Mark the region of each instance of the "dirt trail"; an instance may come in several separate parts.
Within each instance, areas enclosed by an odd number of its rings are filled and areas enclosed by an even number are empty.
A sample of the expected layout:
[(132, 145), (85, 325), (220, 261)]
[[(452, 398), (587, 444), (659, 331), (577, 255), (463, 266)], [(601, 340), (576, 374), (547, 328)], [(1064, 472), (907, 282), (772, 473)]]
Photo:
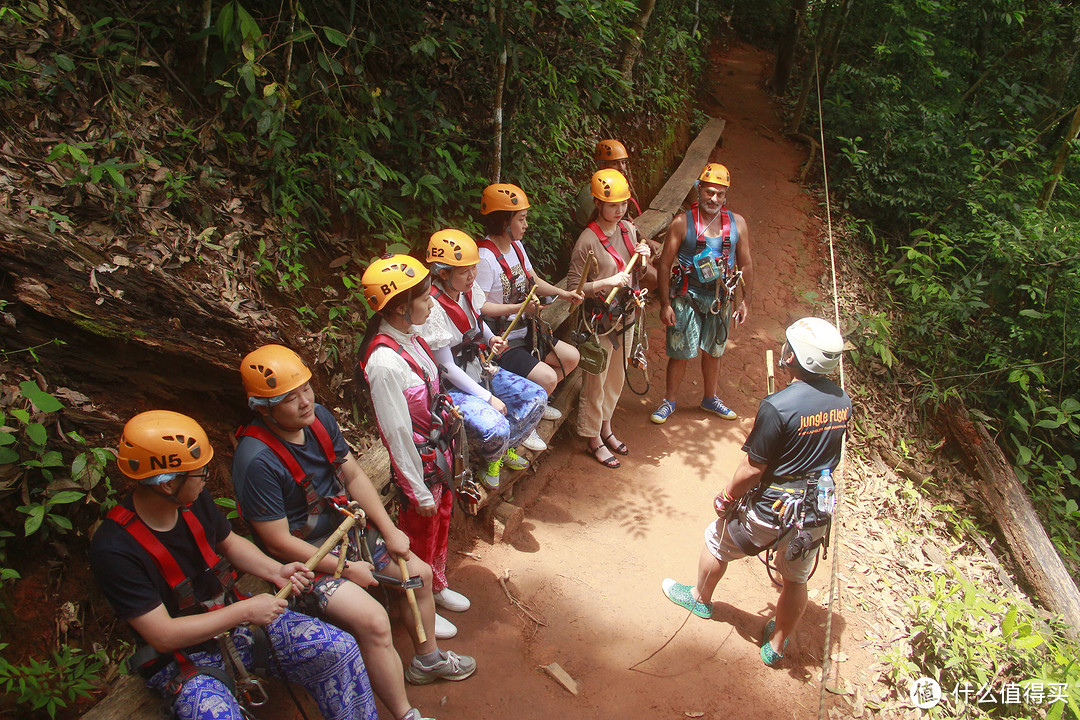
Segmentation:
[[(606, 470), (583, 452), (584, 443), (566, 427), (538, 470), (539, 497), (520, 495), (514, 500), (527, 508), (525, 526), (511, 545), (474, 544), (451, 556), (451, 584), (473, 600), (473, 610), (453, 617), (461, 633), (444, 646), (477, 656), (480, 670), (467, 683), (411, 689), (411, 696), (426, 712), (443, 720), (470, 718), (816, 718), (829, 569), (825, 562), (810, 582), (811, 602), (781, 670), (766, 669), (758, 655), (762, 625), (772, 615), (777, 595), (760, 562), (751, 558), (733, 564), (717, 589), (714, 621), (691, 617), (664, 650), (642, 663), (679, 629), (688, 614), (665, 599), (659, 587), (665, 575), (692, 583), (705, 526), (714, 518), (710, 503), (721, 481), (731, 476), (765, 386), (764, 351), (778, 348), (784, 326), (811, 309), (803, 297), (808, 290), (821, 294), (822, 250), (815, 202), (795, 181), (805, 150), (782, 137), (775, 104), (761, 89), (767, 54), (749, 47), (734, 47), (715, 60), (718, 79), (710, 94), (715, 102), (703, 110), (727, 118), (722, 147), (714, 154), (733, 174), (728, 206), (747, 217), (756, 278), (749, 322), (733, 334), (722, 364), (721, 396), (741, 417), (732, 423), (700, 412), (700, 366), (692, 363), (677, 399), (679, 410), (664, 426), (653, 426), (647, 417), (663, 395), (663, 332), (650, 305), (650, 391), (644, 399), (626, 389), (614, 421), (617, 433), (631, 449), (620, 470)], [(540, 628), (509, 604), (496, 578), (508, 568), (511, 591), (547, 624)], [(557, 661), (581, 686), (577, 698), (556, 684), (538, 667)], [(834, 618), (834, 639), (846, 632), (844, 615)], [(631, 380), (640, 389), (642, 376), (635, 372)]]

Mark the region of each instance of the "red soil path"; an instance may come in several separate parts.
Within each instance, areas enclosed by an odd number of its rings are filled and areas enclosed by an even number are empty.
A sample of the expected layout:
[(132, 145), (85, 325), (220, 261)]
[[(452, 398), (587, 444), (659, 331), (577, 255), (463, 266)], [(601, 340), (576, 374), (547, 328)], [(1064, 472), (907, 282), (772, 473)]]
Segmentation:
[[(742, 457), (740, 449), (765, 388), (765, 350), (778, 350), (785, 325), (813, 311), (803, 293), (825, 294), (820, 284), (826, 272), (822, 225), (814, 216), (818, 205), (796, 181), (806, 151), (781, 135), (776, 103), (761, 90), (768, 55), (750, 47), (734, 47), (716, 59), (715, 83), (704, 111), (727, 119), (722, 146), (713, 155), (732, 171), (728, 205), (747, 218), (756, 279), (748, 323), (734, 331), (722, 363), (721, 398), (741, 415), (736, 422), (725, 421), (696, 409), (701, 396), (699, 364), (691, 364), (677, 399), (679, 409), (663, 427), (651, 424), (647, 416), (662, 398), (664, 380), (663, 331), (650, 304), (650, 391), (644, 399), (625, 390), (615, 420), (616, 431), (631, 449), (620, 470), (608, 470), (583, 453), (584, 443), (565, 425), (531, 481), (532, 491), (519, 491), (514, 502), (526, 508), (526, 522), (511, 544), (466, 543), (451, 555), (451, 585), (472, 599), (473, 609), (450, 618), (461, 628), (458, 637), (442, 645), (478, 658), (477, 675), (461, 684), (442, 683), (409, 690), (426, 714), (445, 720), (481, 718), (817, 718), (822, 649), (830, 567), (824, 561), (810, 584), (811, 601), (781, 669), (768, 669), (758, 657), (762, 626), (774, 611), (777, 594), (758, 559), (734, 562), (717, 589), (713, 621), (688, 616), (664, 597), (659, 586), (665, 576), (692, 583), (705, 526), (713, 519), (712, 497)], [(540, 628), (509, 604), (497, 580), (508, 568), (511, 592), (547, 624)], [(555, 661), (581, 685), (578, 697), (570, 694), (539, 668)], [(845, 616), (834, 617), (833, 642), (845, 632)], [(397, 638), (404, 657), (410, 656), (404, 634)], [(643, 377), (635, 371), (631, 380), (640, 389)], [(674, 640), (646, 662), (674, 634)]]

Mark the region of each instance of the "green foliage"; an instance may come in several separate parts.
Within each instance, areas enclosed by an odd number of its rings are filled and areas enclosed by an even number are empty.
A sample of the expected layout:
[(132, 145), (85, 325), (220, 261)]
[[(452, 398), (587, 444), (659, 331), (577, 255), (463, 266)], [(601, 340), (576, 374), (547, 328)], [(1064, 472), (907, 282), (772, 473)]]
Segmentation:
[[(104, 470), (113, 457), (110, 449), (91, 447), (77, 432), (69, 431), (62, 437), (57, 434), (57, 414), (63, 410), (63, 404), (52, 395), (40, 389), (35, 381), (21, 382), (13, 403), (0, 412), (0, 466), (9, 468), (0, 484), (0, 501), (18, 497), (14, 510), (25, 516), (22, 529), (22, 538), (36, 536), (41, 542), (73, 530), (72, 515), (79, 506), (92, 502), (108, 507), (115, 503), (113, 488)], [(5, 529), (0, 534), (0, 580), (17, 579), (19, 574), (9, 566), (8, 543), (17, 535)], [(69, 464), (59, 448), (67, 449), (73, 458)]]
[[(64, 645), (47, 659), (39, 661), (31, 658), (23, 665), (14, 665), (0, 655), (0, 692), (14, 698), (20, 710), (20, 717), (37, 717), (46, 715), (52, 719), (60, 709), (80, 697), (90, 697), (90, 691), (96, 687), (102, 670), (109, 660), (103, 650), (90, 655), (83, 655), (81, 650)], [(0, 650), (7, 648), (8, 643), (0, 643)]]
[[(1080, 667), (1076, 662), (1080, 649), (1067, 635), (1064, 626), (1044, 624), (1028, 604), (997, 598), (994, 592), (967, 579), (950, 565), (951, 574), (934, 575), (932, 592), (911, 598), (913, 617), (910, 656), (901, 645), (888, 659), (896, 687), (906, 689), (917, 677), (933, 677), (943, 689), (942, 703), (927, 712), (936, 718), (1041, 716), (1061, 718), (1066, 709), (1071, 717), (1080, 719)], [(1021, 688), (1017, 696), (1004, 703), (1001, 692), (1009, 685)], [(987, 689), (994, 695), (994, 702), (978, 703), (979, 696)], [(1065, 699), (1050, 699), (1060, 693)], [(972, 690), (972, 695), (965, 695), (964, 688)]]

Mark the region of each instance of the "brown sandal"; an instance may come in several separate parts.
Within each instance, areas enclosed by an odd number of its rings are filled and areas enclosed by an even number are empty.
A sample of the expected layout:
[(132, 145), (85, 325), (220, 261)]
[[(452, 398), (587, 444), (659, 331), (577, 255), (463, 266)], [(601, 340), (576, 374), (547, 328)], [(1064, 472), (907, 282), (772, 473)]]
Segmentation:
[(603, 442), (595, 448), (591, 447), (591, 440), (586, 449), (586, 453), (590, 455), (601, 464), (609, 468), (619, 468), (621, 464), (617, 458), (613, 455), (605, 459), (601, 459), (598, 453), (602, 450), (611, 451)]

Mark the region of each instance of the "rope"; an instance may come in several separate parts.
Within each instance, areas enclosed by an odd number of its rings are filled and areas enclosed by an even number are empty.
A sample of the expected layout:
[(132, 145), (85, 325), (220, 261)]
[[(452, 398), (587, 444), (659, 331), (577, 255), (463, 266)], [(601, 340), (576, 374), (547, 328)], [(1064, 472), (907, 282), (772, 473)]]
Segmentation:
[[(829, 597), (823, 651), (821, 678), (819, 692), (818, 720), (825, 720), (826, 683), (831, 667), (830, 649), (834, 607), (836, 602), (838, 568), (840, 564), (839, 553), (839, 526), (837, 521), (843, 497), (843, 472), (845, 468), (847, 438), (846, 433), (842, 441), (840, 462), (834, 475), (835, 491), (835, 503), (833, 515), (832, 551), (833, 555), (830, 574)], [(825, 146), (824, 124), (821, 95), (821, 81), (817, 50), (815, 47), (815, 72), (817, 95), (817, 105), (819, 120), (819, 131), (824, 190), (834, 315), (834, 324), (839, 330), (840, 322), (836, 265), (831, 214), (831, 206)], [(841, 352), (840, 363), (840, 388), (845, 389), (845, 370), (843, 356)]]

